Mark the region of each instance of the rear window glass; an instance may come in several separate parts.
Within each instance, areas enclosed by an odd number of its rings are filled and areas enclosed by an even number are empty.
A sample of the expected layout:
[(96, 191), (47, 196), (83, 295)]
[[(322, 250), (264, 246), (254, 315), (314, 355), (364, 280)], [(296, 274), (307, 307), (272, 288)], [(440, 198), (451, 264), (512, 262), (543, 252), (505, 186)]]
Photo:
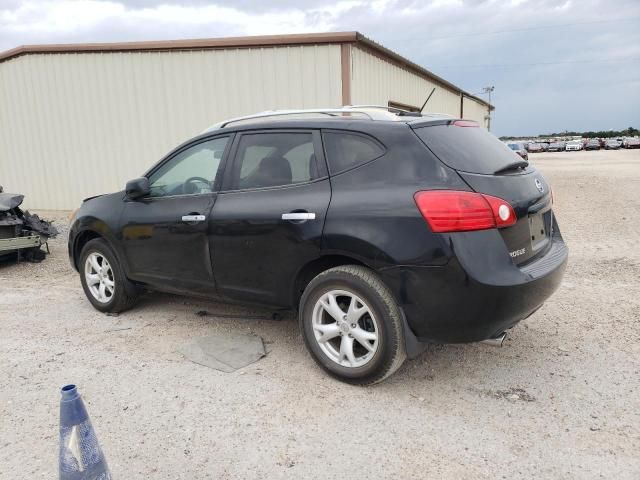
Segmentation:
[(514, 162), (522, 160), (517, 154), (494, 136), (482, 128), (470, 127), (461, 127), (453, 125), (433, 125), (414, 129), (420, 138), (435, 154), (439, 159), (449, 166), (457, 170), (473, 173), (491, 174)]
[(385, 153), (383, 147), (374, 140), (366, 136), (352, 133), (332, 132), (323, 132), (323, 141), (331, 173), (334, 174), (365, 163), (381, 156)]

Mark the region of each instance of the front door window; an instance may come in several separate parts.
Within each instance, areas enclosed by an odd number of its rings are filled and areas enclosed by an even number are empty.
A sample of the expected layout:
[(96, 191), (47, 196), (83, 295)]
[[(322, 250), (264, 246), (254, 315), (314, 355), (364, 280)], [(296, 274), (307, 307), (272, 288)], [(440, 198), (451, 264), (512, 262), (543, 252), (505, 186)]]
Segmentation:
[(230, 137), (222, 137), (196, 144), (179, 153), (163, 165), (150, 176), (151, 197), (161, 197), (209, 193), (213, 191), (216, 178), (222, 156), (228, 141)]

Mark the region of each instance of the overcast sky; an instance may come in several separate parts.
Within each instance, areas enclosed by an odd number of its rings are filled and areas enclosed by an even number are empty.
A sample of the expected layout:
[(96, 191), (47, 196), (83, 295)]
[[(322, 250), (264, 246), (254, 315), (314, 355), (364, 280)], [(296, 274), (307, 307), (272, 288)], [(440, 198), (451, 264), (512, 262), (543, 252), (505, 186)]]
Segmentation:
[(564, 130), (617, 129), (640, 125), (640, 0), (435, 0), (431, 1), (287, 0), (282, 1), (252, 0), (0, 0), (0, 51), (26, 44), (146, 40), (356, 30), (474, 94), (490, 84), (496, 87), (491, 99), (496, 108), (492, 130), (499, 135), (533, 134)]

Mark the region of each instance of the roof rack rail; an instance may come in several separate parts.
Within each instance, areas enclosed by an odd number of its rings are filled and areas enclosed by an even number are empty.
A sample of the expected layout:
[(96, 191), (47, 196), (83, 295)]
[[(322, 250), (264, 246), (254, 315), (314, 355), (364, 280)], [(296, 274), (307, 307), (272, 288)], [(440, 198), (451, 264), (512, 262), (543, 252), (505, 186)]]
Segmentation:
[(280, 117), (297, 115), (314, 114), (331, 116), (336, 117), (346, 114), (352, 114), (354, 113), (362, 115), (369, 120), (399, 120), (398, 115), (407, 114), (412, 112), (393, 107), (378, 105), (348, 105), (337, 108), (323, 108), (303, 109), (281, 110), (270, 110), (250, 115), (233, 118), (222, 121), (215, 124), (206, 129), (203, 133), (223, 128), (231, 124), (239, 122), (272, 117)]

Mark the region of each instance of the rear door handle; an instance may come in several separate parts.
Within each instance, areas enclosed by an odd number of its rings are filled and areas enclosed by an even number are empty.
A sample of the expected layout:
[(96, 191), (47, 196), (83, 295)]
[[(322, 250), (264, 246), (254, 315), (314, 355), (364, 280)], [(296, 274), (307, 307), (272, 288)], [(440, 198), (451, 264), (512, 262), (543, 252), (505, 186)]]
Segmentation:
[(182, 221), (185, 222), (190, 222), (195, 223), (204, 221), (206, 219), (205, 215), (183, 215), (182, 217)]
[(295, 212), (291, 213), (282, 213), (282, 220), (294, 221), (309, 220), (313, 220), (316, 218), (316, 214), (307, 212)]

